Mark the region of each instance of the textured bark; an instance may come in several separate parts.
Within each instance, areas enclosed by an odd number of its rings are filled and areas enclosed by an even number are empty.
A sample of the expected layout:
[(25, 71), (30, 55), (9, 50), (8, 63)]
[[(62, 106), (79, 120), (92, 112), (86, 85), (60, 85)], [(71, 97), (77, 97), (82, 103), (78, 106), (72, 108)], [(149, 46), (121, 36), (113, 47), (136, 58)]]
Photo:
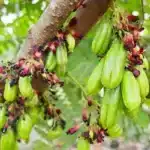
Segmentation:
[[(33, 46), (38, 46), (42, 45), (55, 36), (57, 31), (63, 22), (67, 17), (71, 11), (75, 8), (75, 6), (79, 0), (51, 0), (51, 2), (48, 6), (47, 8), (41, 16), (38, 22), (34, 25), (33, 25), (29, 31), (29, 33), (18, 54), (17, 59), (28, 56), (28, 53), (32, 51)], [(109, 4), (112, 0), (85, 0), (86, 7), (84, 8), (79, 8), (77, 11), (77, 23), (73, 28), (75, 31), (83, 35), (84, 35), (89, 31), (92, 26), (98, 19), (106, 10)], [(43, 83), (40, 78), (33, 81), (33, 87), (39, 91), (43, 91), (47, 86), (47, 84)]]
[(79, 0), (51, 0), (50, 4), (48, 6), (40, 18), (38, 22), (34, 25), (33, 25), (29, 31), (28, 37), (27, 38), (21, 48), (18, 54), (17, 59), (21, 57), (26, 57), (29, 52), (32, 51), (33, 46), (38, 46), (42, 45), (55, 36), (58, 29), (63, 22), (74, 8)]
[[(77, 3), (80, 0), (51, 0), (51, 1), (47, 8), (42, 15), (39, 20), (36, 24), (32, 26), (27, 37), (27, 38), (21, 47), (21, 48), (17, 56), (17, 59), (27, 56), (29, 52), (31, 52), (33, 48), (33, 46), (38, 46), (42, 45), (55, 36), (57, 31), (62, 24), (63, 22), (74, 8)], [(83, 35), (84, 35), (89, 31), (92, 26), (97, 20), (106, 10), (110, 1), (113, 1), (111, 0), (85, 0), (86, 7), (78, 9), (77, 14), (77, 18), (78, 22), (77, 23), (73, 28), (74, 30)]]
[(110, 3), (113, 0), (87, 0), (85, 1), (86, 7), (84, 9), (80, 8), (79, 10), (78, 8), (77, 15), (77, 24), (72, 28), (76, 29), (74, 30), (83, 35), (84, 35), (91, 29), (92, 25), (96, 23), (96, 21), (100, 18), (98, 17), (102, 16), (108, 7)]
[[(33, 46), (38, 46), (42, 45), (55, 36), (57, 31), (58, 30), (60, 26), (67, 17), (74, 7), (79, 0), (51, 0), (51, 2), (37, 23), (38, 24), (33, 25), (29, 32), (28, 36), (25, 42), (21, 48), (17, 58), (26, 57), (30, 51), (32, 51)], [(87, 7), (78, 9), (77, 14), (77, 23), (73, 28), (75, 31), (83, 35), (85, 35), (91, 28), (93, 24), (97, 21), (99, 17), (103, 15), (103, 14), (106, 10), (111, 0), (86, 0), (86, 6)], [(42, 92), (46, 87), (47, 89), (47, 84), (43, 83), (42, 79), (38, 78), (33, 80), (33, 88), (37, 89), (37, 90)], [(92, 150), (100, 150), (101, 148), (100, 144), (97, 144), (92, 146)]]

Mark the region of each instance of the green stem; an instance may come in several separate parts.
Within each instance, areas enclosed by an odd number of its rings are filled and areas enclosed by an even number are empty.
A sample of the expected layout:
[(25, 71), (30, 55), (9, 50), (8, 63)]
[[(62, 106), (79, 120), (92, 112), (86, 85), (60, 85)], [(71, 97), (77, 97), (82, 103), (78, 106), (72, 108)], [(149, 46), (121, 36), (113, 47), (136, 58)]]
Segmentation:
[(72, 75), (68, 72), (67, 71), (67, 76), (81, 89), (85, 97), (87, 97), (87, 94), (84, 88)]
[[(67, 76), (80, 88), (83, 93), (85, 98), (87, 99), (88, 97), (88, 95), (84, 88), (72, 75), (68, 72), (67, 71)], [(93, 102), (95, 105), (100, 107), (101, 106), (97, 101), (93, 101)]]

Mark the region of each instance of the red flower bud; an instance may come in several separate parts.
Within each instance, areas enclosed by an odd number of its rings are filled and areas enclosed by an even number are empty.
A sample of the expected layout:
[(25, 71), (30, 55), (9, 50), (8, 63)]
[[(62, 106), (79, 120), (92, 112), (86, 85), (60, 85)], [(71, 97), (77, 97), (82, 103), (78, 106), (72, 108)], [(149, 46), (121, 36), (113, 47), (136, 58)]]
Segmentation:
[(88, 113), (86, 108), (85, 107), (82, 111), (82, 119), (85, 123), (88, 119)]
[(61, 110), (60, 109), (56, 109), (56, 112), (59, 116), (61, 114)]
[(140, 32), (138, 30), (134, 30), (133, 32), (133, 36), (135, 41), (139, 40), (140, 36)]
[(134, 69), (132, 65), (128, 65), (127, 68), (129, 71), (133, 72)]
[(19, 97), (19, 100), (16, 102), (20, 105), (24, 105), (25, 101), (26, 100), (22, 97)]
[(3, 74), (4, 73), (4, 69), (1, 65), (0, 67), (0, 74)]
[(92, 106), (93, 104), (92, 100), (88, 100), (88, 106)]
[(131, 31), (135, 30), (139, 30), (139, 27), (131, 24), (128, 24), (127, 27), (128, 30)]
[(47, 114), (52, 117), (54, 117), (54, 110), (53, 109), (49, 107), (48, 109), (47, 107)]
[(25, 68), (20, 71), (20, 76), (24, 77), (25, 76), (30, 75), (30, 72), (28, 68)]
[(133, 22), (137, 21), (139, 19), (138, 16), (135, 16), (131, 14), (132, 15), (128, 15), (127, 17), (128, 21)]
[(33, 55), (35, 59), (36, 58), (41, 58), (42, 56), (42, 52), (38, 51), (35, 51)]
[(75, 126), (71, 128), (65, 133), (70, 134), (71, 134), (71, 135), (75, 133), (79, 130), (80, 126), (78, 125)]
[(140, 71), (135, 68), (134, 67), (133, 74), (136, 78), (137, 77), (140, 75)]
[(83, 35), (82, 35), (74, 30), (72, 30), (70, 31), (73, 37), (76, 38), (82, 39)]
[(133, 35), (130, 33), (128, 33), (124, 36), (123, 41), (125, 48), (128, 48), (126, 49), (130, 50), (135, 47), (135, 44)]
[(61, 40), (64, 40), (65, 32), (64, 34), (61, 30), (57, 32), (57, 38)]

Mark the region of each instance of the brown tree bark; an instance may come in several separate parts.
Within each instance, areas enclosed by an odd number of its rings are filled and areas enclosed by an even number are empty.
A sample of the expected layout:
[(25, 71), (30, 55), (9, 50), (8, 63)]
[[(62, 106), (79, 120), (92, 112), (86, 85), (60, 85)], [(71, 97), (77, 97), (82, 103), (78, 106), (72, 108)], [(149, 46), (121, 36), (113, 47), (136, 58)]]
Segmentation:
[[(74, 8), (79, 0), (51, 0), (51, 1), (47, 8), (42, 15), (39, 20), (36, 24), (32, 26), (27, 37), (18, 54), (17, 59), (21, 58), (22, 57), (26, 57), (30, 51), (32, 51), (33, 46), (38, 46), (42, 45), (48, 41), (55, 36), (60, 26)], [(85, 8), (81, 8), (77, 10), (77, 24), (73, 27), (77, 32), (82, 34), (83, 35), (89, 31), (92, 26), (97, 20), (106, 10), (111, 0), (85, 0), (86, 7)]]
[(111, 1), (112, 0), (86, 0), (85, 3), (85, 8), (82, 8), (78, 9), (77, 14), (77, 24), (72, 28), (76, 29), (74, 30), (83, 35), (84, 35), (91, 29), (92, 25), (96, 23), (96, 21), (100, 18), (98, 17), (102, 16), (107, 9)]
[(39, 20), (36, 24), (32, 26), (27, 37), (18, 54), (18, 55), (17, 59), (22, 57), (26, 57), (30, 51), (32, 51), (33, 46), (41, 46), (55, 36), (58, 29), (63, 22), (68, 16), (73, 9), (74, 9), (76, 5), (79, 0), (50, 0), (50, 2), (43, 14), (41, 16)]
[[(24, 57), (26, 57), (32, 50), (33, 46), (38, 46), (42, 45), (48, 41), (55, 36), (60, 26), (74, 8), (79, 0), (51, 0), (50, 4), (48, 6), (44, 12), (41, 16), (38, 22), (34, 25), (33, 25), (29, 31), (29, 33), (18, 54), (17, 59)], [(85, 35), (91, 28), (93, 24), (97, 21), (99, 17), (103, 15), (106, 10), (108, 6), (112, 0), (85, 0), (85, 8), (79, 8), (77, 11), (77, 23), (73, 28), (75, 31), (83, 35)], [(33, 81), (33, 87), (39, 91), (43, 91), (47, 86), (41, 79), (36, 79), (34, 80)]]
[[(42, 45), (48, 41), (56, 35), (56, 33), (60, 26), (74, 8), (77, 3), (80, 0), (51, 0), (51, 1), (47, 8), (42, 15), (39, 20), (35, 25), (33, 25), (29, 31), (29, 33), (18, 54), (17, 59), (24, 57), (26, 57), (35, 45), (38, 46)], [(77, 14), (77, 23), (73, 28), (75, 31), (83, 35), (85, 35), (91, 28), (93, 24), (97, 21), (99, 17), (103, 15), (103, 14), (106, 10), (111, 0), (85, 0), (86, 6), (87, 7), (78, 9)], [(47, 87), (46, 83), (43, 83), (42, 79), (34, 79), (33, 84), (33, 88), (38, 89), (36, 90), (42, 91)], [(92, 146), (93, 150), (98, 150), (100, 149), (100, 145), (94, 145), (96, 146)], [(3, 88), (3, 84), (0, 84), (0, 89)]]
[[(55, 36), (56, 33), (58, 29), (63, 22), (74, 8), (79, 0), (51, 0), (50, 4), (48, 6), (41, 16), (38, 22), (34, 25), (33, 25), (29, 31), (27, 38), (21, 47), (21, 48), (17, 56), (17, 59), (24, 57), (27, 57), (28, 53), (33, 50), (31, 49), (34, 45), (38, 46), (42, 45)], [(85, 0), (86, 7), (85, 8), (81, 8), (77, 10), (77, 23), (73, 28), (75, 31), (83, 35), (84, 35), (89, 31), (92, 26), (98, 19), (106, 10), (109, 4), (112, 0)], [(36, 80), (35, 84), (32, 85), (39, 90), (42, 90), (44, 86), (46, 85), (42, 84), (41, 80)], [(4, 83), (0, 84), (0, 89), (3, 88), (3, 84)]]

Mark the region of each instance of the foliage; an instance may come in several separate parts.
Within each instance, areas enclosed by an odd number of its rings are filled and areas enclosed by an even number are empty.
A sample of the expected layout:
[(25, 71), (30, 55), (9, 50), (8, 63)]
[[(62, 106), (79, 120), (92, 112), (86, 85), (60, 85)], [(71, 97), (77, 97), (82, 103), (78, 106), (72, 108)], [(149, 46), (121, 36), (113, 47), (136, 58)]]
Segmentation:
[(37, 1), (37, 2), (25, 0), (26, 1), (18, 0), (5, 0), (3, 4), (1, 4), (0, 15), (2, 21), (0, 23), (0, 53), (5, 55), (7, 59), (12, 59), (16, 53), (17, 53), (20, 48), (21, 44), (26, 37), (30, 28), (39, 18), (43, 11), (46, 7), (49, 1), (45, 0), (46, 1), (40, 0)]

